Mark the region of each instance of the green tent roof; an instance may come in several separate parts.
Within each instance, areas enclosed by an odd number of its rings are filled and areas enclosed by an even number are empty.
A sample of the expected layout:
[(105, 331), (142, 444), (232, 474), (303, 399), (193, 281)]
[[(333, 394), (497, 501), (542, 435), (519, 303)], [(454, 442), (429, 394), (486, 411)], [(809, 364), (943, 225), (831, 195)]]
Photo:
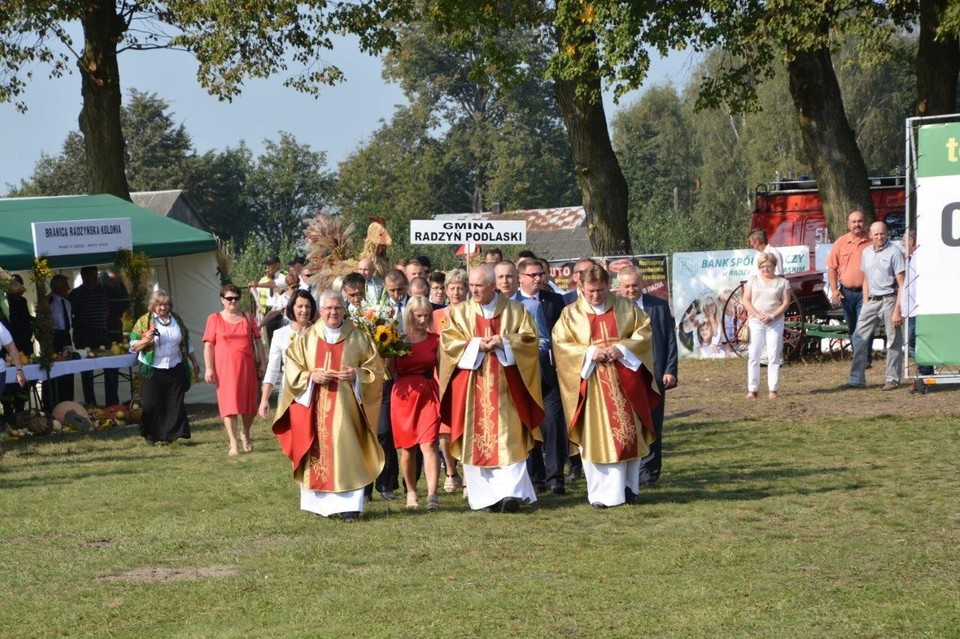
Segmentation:
[[(143, 251), (153, 259), (217, 250), (216, 241), (211, 234), (153, 212), (111, 195), (80, 196), (0, 199), (0, 267), (14, 272), (32, 268), (34, 253), (31, 222), (74, 221), (88, 219), (131, 218), (134, 251)], [(113, 263), (115, 256), (112, 252), (48, 257), (52, 268), (65, 268), (96, 264)]]

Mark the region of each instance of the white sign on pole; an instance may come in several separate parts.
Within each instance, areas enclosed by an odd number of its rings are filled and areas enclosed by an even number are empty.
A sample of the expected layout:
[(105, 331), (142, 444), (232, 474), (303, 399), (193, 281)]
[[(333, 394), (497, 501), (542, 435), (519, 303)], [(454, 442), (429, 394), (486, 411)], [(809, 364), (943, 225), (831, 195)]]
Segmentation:
[(130, 218), (109, 218), (52, 222), (33, 222), (32, 227), (35, 256), (49, 256), (115, 252), (121, 249), (132, 250), (132, 224)]
[(468, 221), (411, 220), (410, 244), (526, 244), (526, 220)]

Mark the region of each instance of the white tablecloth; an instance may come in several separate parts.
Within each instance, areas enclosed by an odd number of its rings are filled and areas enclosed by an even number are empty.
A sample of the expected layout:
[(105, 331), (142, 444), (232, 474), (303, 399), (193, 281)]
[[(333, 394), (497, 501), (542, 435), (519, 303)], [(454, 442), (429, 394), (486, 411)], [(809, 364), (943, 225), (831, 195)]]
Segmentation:
[[(128, 353), (123, 355), (102, 357), (95, 357), (55, 362), (51, 368), (50, 379), (58, 377), (93, 370), (130, 368), (136, 364), (137, 354)], [(46, 379), (39, 364), (31, 364), (23, 367), (27, 381), (42, 380)], [(16, 384), (16, 366), (8, 366), (5, 372), (7, 384)]]

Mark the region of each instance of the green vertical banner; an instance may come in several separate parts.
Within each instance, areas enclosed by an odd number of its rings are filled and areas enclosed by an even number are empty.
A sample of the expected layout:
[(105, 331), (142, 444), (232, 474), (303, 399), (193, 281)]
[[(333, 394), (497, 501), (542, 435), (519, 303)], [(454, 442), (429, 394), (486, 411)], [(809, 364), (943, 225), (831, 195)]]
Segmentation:
[(956, 284), (960, 269), (960, 122), (920, 126), (917, 136), (918, 159), (916, 168), (917, 182), (916, 196), (917, 210), (916, 234), (917, 248), (910, 262), (910, 271), (915, 277), (916, 363), (926, 365), (960, 365), (960, 298)]

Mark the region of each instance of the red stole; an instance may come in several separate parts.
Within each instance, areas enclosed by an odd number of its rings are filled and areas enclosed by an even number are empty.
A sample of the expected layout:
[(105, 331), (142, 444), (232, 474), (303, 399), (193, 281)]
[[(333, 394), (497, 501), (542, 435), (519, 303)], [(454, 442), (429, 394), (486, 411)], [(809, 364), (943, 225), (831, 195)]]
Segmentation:
[[(651, 411), (660, 401), (660, 397), (651, 387), (652, 375), (644, 364), (636, 371), (632, 371), (618, 361), (613, 366), (597, 363), (594, 373), (597, 379), (596, 389), (600, 391), (607, 418), (607, 422), (619, 459), (630, 459), (638, 456), (638, 441), (640, 437), (636, 430), (634, 415), (638, 416), (641, 423), (650, 433), (654, 433)], [(615, 312), (609, 309), (602, 314), (588, 314), (591, 344), (600, 347), (605, 347), (615, 343), (620, 339)], [(568, 422), (572, 425), (577, 423), (586, 404), (589, 378), (581, 380), (579, 397), (575, 417)]]
[[(491, 467), (499, 466), (499, 443), (500, 421), (499, 382), (501, 375), (505, 376), (511, 400), (523, 425), (529, 429), (537, 428), (543, 419), (543, 409), (537, 405), (528, 391), (516, 365), (504, 367), (494, 351), (485, 354), (481, 364), (475, 371), (457, 368), (452, 375), (447, 394), (451, 428), (451, 440), (455, 441), (463, 437), (469, 390), (473, 385), (471, 413), (473, 417), (472, 460), (473, 465)], [(500, 316), (487, 319), (478, 314), (475, 319), (475, 336), (482, 338), (500, 334)], [(469, 458), (464, 451), (464, 459)]]
[[(303, 483), (313, 490), (334, 491), (334, 418), (336, 413), (339, 382), (334, 381), (326, 385), (314, 384), (309, 408), (295, 402), (291, 403), (285, 414), (274, 424), (273, 428), (283, 451), (292, 461), (294, 468), (300, 468), (306, 457), (310, 463), (303, 468)], [(340, 371), (344, 342), (330, 344), (325, 341), (318, 341), (314, 367)]]

